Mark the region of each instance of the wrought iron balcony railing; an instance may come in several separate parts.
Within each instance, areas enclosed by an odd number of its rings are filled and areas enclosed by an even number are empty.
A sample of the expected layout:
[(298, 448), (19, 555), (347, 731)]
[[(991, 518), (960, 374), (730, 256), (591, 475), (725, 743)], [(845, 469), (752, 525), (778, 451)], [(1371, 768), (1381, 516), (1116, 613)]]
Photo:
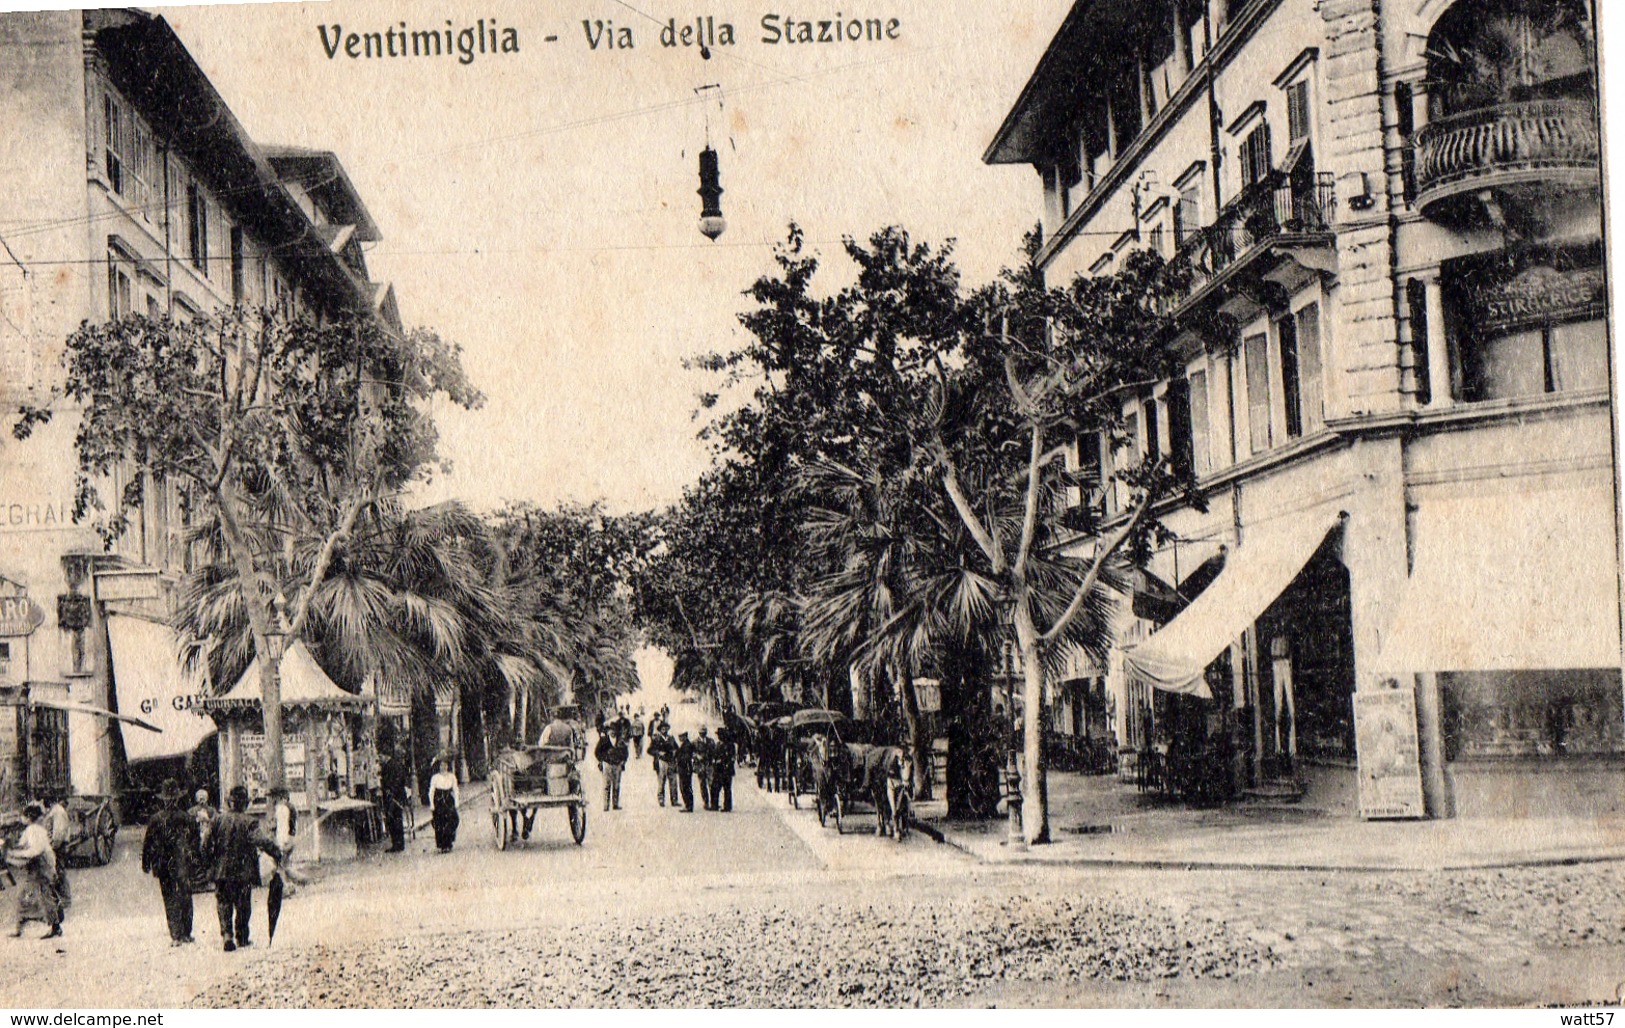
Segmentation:
[(1294, 185), (1287, 175), (1278, 173), (1249, 187), (1223, 210), (1214, 224), (1186, 239), (1170, 262), (1170, 272), (1182, 282), (1169, 307), (1179, 307), (1233, 265), (1253, 254), (1257, 249), (1276, 240), (1330, 233), (1335, 216), (1336, 190), (1334, 177), (1329, 173), (1320, 173), (1312, 186)]
[(1585, 99), (1551, 99), (1505, 104), (1446, 117), (1422, 127), (1413, 139), (1417, 205), (1423, 208), (1457, 194), (1521, 182), (1590, 181), (1599, 171), (1600, 142), (1595, 106)]

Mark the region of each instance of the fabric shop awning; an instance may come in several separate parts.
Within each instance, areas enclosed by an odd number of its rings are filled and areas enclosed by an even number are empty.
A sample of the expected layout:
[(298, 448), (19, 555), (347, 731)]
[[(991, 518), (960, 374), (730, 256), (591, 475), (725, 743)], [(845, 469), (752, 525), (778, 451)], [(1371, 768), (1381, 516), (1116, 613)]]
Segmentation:
[(106, 618), (115, 693), (120, 714), (151, 724), (159, 734), (140, 732), (122, 732), (127, 759), (133, 762), (188, 755), (215, 727), (196, 705), (203, 693), (201, 675), (187, 674), (181, 665), (177, 635), (168, 625), (138, 617), (110, 612)]
[(1342, 513), (1333, 516), (1283, 519), (1279, 527), (1267, 526), (1249, 531), (1242, 545), (1230, 550), (1223, 569), (1209, 586), (1174, 619), (1143, 642), (1124, 649), (1124, 659), (1129, 674), (1160, 690), (1211, 699), (1204, 675), (1206, 667), (1270, 606), (1297, 576), (1332, 531), (1341, 526)]
[(1612, 492), (1604, 485), (1583, 488), (1422, 499), (1416, 512), (1414, 565), (1411, 577), (1374, 668), (1388, 674), (1446, 671), (1548, 670), (1611, 667), (1620, 665), (1619, 588), (1614, 556), (1614, 514)]

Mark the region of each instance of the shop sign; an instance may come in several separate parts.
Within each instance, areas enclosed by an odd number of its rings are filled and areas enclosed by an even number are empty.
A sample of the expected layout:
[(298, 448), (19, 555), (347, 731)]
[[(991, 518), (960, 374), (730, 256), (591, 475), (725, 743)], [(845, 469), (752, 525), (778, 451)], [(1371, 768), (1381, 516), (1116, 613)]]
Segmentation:
[(1605, 302), (1605, 284), (1601, 267), (1592, 265), (1560, 271), (1548, 264), (1535, 264), (1512, 275), (1486, 275), (1468, 283), (1466, 293), (1469, 316), (1476, 326), (1493, 332), (1526, 325), (1552, 323), (1601, 317)]
[(45, 620), (44, 610), (33, 602), (24, 594), (0, 596), (0, 638), (25, 637), (32, 634)]
[(1359, 800), (1362, 817), (1369, 819), (1417, 818), (1425, 816), (1421, 779), (1419, 740), (1414, 691), (1399, 689), (1355, 691), (1353, 700), (1358, 766)]

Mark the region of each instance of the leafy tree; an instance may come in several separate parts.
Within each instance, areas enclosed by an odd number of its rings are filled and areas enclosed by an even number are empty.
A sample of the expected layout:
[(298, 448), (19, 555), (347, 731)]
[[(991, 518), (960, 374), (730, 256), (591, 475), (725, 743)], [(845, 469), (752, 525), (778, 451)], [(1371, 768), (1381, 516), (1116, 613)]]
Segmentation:
[[(254, 652), (260, 659), (268, 779), (283, 783), (279, 655), (267, 640), (274, 634), (296, 639), (306, 634), (321, 587), (367, 508), (395, 494), (434, 466), (437, 435), (426, 408), (437, 395), (470, 409), (483, 402), (462, 371), (459, 349), (426, 329), (396, 336), (371, 318), (327, 323), (240, 308), (186, 322), (133, 317), (102, 324), (85, 323), (66, 340), (64, 383), (46, 406), (25, 407), (13, 431), (22, 440), (64, 403), (79, 411), (75, 518), (93, 517), (108, 545), (127, 529), (130, 512), (143, 502), (142, 481), (174, 483), (217, 524), (220, 553), (233, 565)], [(99, 490), (118, 468), (132, 485), (109, 503)]]

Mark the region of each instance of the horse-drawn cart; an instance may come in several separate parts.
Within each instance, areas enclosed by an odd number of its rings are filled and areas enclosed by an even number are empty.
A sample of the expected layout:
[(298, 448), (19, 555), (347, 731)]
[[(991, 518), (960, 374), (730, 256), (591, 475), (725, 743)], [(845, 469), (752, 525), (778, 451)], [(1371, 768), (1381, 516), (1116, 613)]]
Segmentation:
[(141, 719), (75, 701), (33, 695), (30, 687), (0, 689), (0, 834), (8, 847), (14, 844), (24, 825), (20, 810), (29, 799), (60, 798), (69, 816), (69, 834), (59, 854), (72, 860), (100, 866), (110, 863), (120, 822), (111, 797), (103, 795), (70, 795), (67, 762), (68, 714), (81, 714), (118, 721), (156, 732), (161, 730)]
[(492, 817), (496, 848), (505, 850), (512, 843), (529, 838), (539, 812), (546, 808), (565, 808), (572, 837), (578, 846), (584, 841), (587, 825), (587, 804), (575, 749), (570, 746), (529, 746), (505, 751), (495, 760), (491, 778)]

